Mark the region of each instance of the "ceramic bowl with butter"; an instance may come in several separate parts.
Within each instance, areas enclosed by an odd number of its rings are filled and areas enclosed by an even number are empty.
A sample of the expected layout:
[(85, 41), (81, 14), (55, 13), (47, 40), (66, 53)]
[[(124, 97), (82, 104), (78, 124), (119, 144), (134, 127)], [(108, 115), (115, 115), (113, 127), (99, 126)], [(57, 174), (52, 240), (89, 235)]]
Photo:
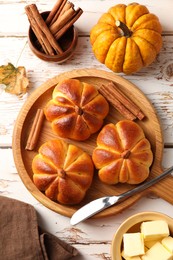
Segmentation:
[[(53, 55), (46, 54), (43, 50), (36, 37), (30, 25), (28, 35), (28, 41), (30, 48), (35, 55), (39, 58), (45, 61), (51, 62), (55, 62), (59, 64), (60, 64), (71, 58), (72, 54), (73, 55), (77, 45), (78, 39), (78, 32), (75, 26), (73, 24), (61, 37), (58, 41), (58, 43), (62, 50), (62, 53), (60, 53)], [(40, 14), (42, 16), (45, 21), (47, 17), (49, 13), (50, 12), (44, 12)]]
[[(173, 259), (173, 219), (165, 214), (157, 212), (142, 212), (134, 215), (130, 217), (122, 223), (116, 232), (113, 238), (111, 246), (111, 252), (112, 260), (128, 260), (132, 259), (136, 260), (140, 259), (145, 260), (161, 260), (159, 259), (169, 260)], [(125, 250), (129, 252), (129, 254), (133, 254), (136, 249), (140, 251), (135, 257), (125, 255)], [(144, 252), (139, 250), (143, 250), (141, 246), (144, 246)], [(159, 233), (157, 234), (155, 233), (155, 229)], [(168, 243), (168, 248), (166, 247)]]

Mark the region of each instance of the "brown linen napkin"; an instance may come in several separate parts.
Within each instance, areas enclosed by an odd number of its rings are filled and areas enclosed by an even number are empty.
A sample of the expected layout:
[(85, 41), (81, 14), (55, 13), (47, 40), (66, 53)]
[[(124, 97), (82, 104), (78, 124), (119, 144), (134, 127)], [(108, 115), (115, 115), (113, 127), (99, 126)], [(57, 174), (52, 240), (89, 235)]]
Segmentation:
[(78, 254), (77, 250), (75, 248), (61, 240), (55, 236), (41, 230), (38, 226), (37, 217), (36, 212), (33, 206), (17, 200), (8, 198), (0, 195), (0, 259), (7, 260), (64, 260), (69, 259)]

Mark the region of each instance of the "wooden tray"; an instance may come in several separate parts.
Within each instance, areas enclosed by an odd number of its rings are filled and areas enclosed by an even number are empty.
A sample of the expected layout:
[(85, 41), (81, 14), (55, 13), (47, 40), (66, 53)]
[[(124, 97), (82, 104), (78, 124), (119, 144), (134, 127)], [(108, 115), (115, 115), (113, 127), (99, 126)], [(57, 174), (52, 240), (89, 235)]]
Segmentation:
[[(84, 69), (80, 70), (76, 70), (64, 73), (49, 80), (39, 87), (28, 99), (21, 110), (16, 121), (13, 134), (13, 151), (16, 167), (21, 178), (24, 184), (36, 199), (50, 209), (63, 215), (70, 217), (78, 209), (85, 204), (97, 198), (107, 195), (117, 195), (133, 188), (135, 186), (125, 184), (107, 185), (100, 182), (96, 173), (91, 188), (89, 189), (85, 198), (79, 205), (71, 206), (65, 206), (50, 200), (41, 192), (37, 189), (32, 180), (32, 174), (31, 166), (32, 160), (41, 144), (53, 138), (59, 138), (51, 131), (50, 123), (45, 120), (42, 129), (38, 143), (35, 151), (29, 151), (25, 150), (26, 143), (31, 126), (37, 109), (44, 107), (47, 101), (51, 99), (52, 92), (56, 84), (64, 78), (75, 78), (95, 85), (98, 89), (101, 84), (106, 84), (111, 81), (115, 82), (123, 92), (139, 106), (146, 116), (144, 120), (140, 121), (136, 121), (143, 129), (146, 136), (150, 141), (154, 155), (154, 161), (151, 168), (150, 179), (158, 175), (162, 172), (161, 161), (162, 161), (163, 145), (162, 133), (159, 120), (153, 107), (149, 101), (145, 96), (138, 88), (128, 81), (113, 73), (94, 69)], [(147, 193), (153, 192), (164, 199), (173, 204), (172, 188), (173, 186), (173, 178), (170, 176), (159, 183), (115, 206), (111, 207), (100, 213), (94, 216), (94, 218), (109, 216), (118, 213), (131, 205)], [(93, 148), (95, 147), (97, 134), (96, 134), (84, 142), (80, 142), (68, 140), (67, 141), (77, 145), (82, 148), (90, 154), (92, 154)], [(106, 119), (105, 123), (111, 122), (116, 123), (120, 120), (124, 119), (114, 108), (110, 106), (110, 112)]]

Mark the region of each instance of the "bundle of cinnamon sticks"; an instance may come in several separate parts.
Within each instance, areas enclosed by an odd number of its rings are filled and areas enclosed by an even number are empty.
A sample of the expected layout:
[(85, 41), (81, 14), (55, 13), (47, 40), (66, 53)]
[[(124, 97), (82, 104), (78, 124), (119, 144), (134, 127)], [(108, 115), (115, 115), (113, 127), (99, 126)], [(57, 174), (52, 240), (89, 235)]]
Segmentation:
[(117, 87), (115, 83), (111, 82), (106, 85), (102, 85), (99, 89), (99, 91), (111, 104), (115, 109), (119, 111), (119, 113), (125, 117), (126, 119), (133, 120), (137, 119), (137, 118), (142, 121), (145, 116), (139, 107), (131, 100)]
[(84, 11), (80, 8), (74, 9), (74, 4), (66, 0), (58, 0), (55, 5), (54, 7), (49, 14), (48, 18), (47, 16), (46, 22), (55, 38), (57, 40), (74, 24), (81, 15), (83, 12)]
[(34, 4), (29, 5), (25, 7), (25, 10), (32, 29), (43, 50), (46, 54), (53, 55), (60, 53), (64, 53), (61, 47), (58, 42), (58, 41), (65, 33), (77, 20), (81, 15), (84, 11), (80, 8), (77, 8), (77, 10), (74, 9), (74, 4), (66, 0), (58, 0), (45, 21), (39, 12), (36, 5)]

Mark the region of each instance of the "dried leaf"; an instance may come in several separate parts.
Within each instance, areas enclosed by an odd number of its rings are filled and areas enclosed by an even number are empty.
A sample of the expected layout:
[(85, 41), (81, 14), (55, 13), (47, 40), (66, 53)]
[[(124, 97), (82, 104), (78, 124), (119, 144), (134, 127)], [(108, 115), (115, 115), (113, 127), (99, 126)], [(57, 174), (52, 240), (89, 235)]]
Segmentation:
[(29, 82), (26, 76), (26, 72), (25, 67), (23, 67), (21, 66), (16, 68), (13, 64), (9, 63), (7, 64), (9, 65), (4, 65), (0, 66), (0, 84), (4, 84), (5, 86), (5, 91), (12, 94), (18, 95), (22, 95), (26, 93)]

